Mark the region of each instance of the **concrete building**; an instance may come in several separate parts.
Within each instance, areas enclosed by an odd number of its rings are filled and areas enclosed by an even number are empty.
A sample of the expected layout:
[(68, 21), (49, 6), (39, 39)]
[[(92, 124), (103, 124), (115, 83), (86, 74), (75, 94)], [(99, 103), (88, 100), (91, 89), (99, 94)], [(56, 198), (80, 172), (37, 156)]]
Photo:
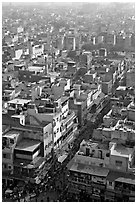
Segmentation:
[(78, 122), (80, 127), (84, 125), (86, 121), (87, 117), (87, 104), (86, 100), (78, 99), (76, 99), (70, 98), (69, 103), (69, 107), (70, 109), (75, 111), (78, 117)]
[(74, 35), (73, 34), (69, 34), (65, 36), (64, 37), (64, 44), (63, 42), (64, 46), (64, 49), (67, 50), (75, 50), (76, 48), (76, 40)]
[(46, 73), (45, 72), (45, 65), (39, 66), (41, 65), (37, 66), (39, 65), (35, 66), (29, 66), (28, 69), (29, 72), (32, 72), (36, 75), (41, 73), (42, 74)]
[(134, 121), (135, 123), (135, 106), (134, 102), (131, 102), (127, 107), (127, 117), (129, 121)]
[(114, 34), (107, 34), (106, 39), (106, 43), (110, 45), (115, 45), (116, 43), (116, 35)]
[(63, 141), (67, 138), (73, 137), (72, 136), (75, 131), (76, 131), (77, 127), (77, 122), (75, 113), (73, 111), (69, 111), (68, 101), (68, 97), (59, 97), (53, 102), (51, 102), (50, 99), (44, 99), (38, 102), (32, 102), (28, 105), (28, 109), (27, 111), (29, 115), (33, 116), (40, 121), (47, 121), (52, 123), (54, 146), (55, 149), (60, 146)]
[(31, 58), (37, 58), (37, 56), (39, 56), (43, 54), (44, 54), (44, 44), (37, 44), (29, 43), (29, 53), (31, 56)]
[(125, 121), (123, 121), (119, 120), (115, 126), (113, 128), (111, 134), (111, 139), (117, 139), (118, 142), (118, 139), (121, 143), (125, 144), (129, 142), (133, 142), (132, 143), (131, 147), (132, 146), (134, 145), (135, 137), (135, 125), (133, 121), (129, 121), (125, 119)]
[(108, 81), (104, 82), (106, 81), (102, 82), (102, 92), (107, 95), (111, 93), (112, 91), (112, 80)]
[(3, 180), (5, 177), (5, 180), (8, 176), (9, 175), (13, 173), (13, 169), (14, 165), (13, 167), (14, 157), (14, 152), (16, 144), (21, 140), (22, 136), (22, 132), (20, 131), (12, 130), (7, 131), (4, 135), (3, 133), (2, 140), (2, 164)]
[[(68, 183), (69, 182), (68, 192), (72, 195), (79, 197), (82, 193), (86, 196), (93, 201), (119, 201), (119, 196), (125, 200), (134, 199), (134, 191), (135, 193), (134, 185), (135, 179), (133, 171), (134, 163), (135, 152), (134, 148), (126, 148), (113, 142), (105, 142), (83, 141), (80, 145), (80, 149), (73, 158), (68, 164), (67, 166), (69, 173)], [(118, 188), (121, 184), (121, 195), (118, 195)], [(128, 189), (128, 194), (125, 199), (123, 195), (126, 195), (125, 189)]]
[(124, 202), (122, 201), (129, 202), (134, 202), (135, 200), (135, 176), (130, 174), (124, 173), (116, 172), (112, 170), (113, 171), (110, 171), (107, 177), (107, 186), (105, 194), (105, 200), (111, 202)]
[(119, 96), (125, 97), (127, 93), (127, 89), (126, 86), (119, 86), (116, 90), (115, 95), (116, 93), (116, 97), (121, 97)]
[(131, 172), (133, 171), (132, 167), (133, 168), (135, 164), (135, 149), (133, 148), (125, 147), (124, 145), (118, 144), (111, 142), (110, 143), (110, 159), (109, 168), (114, 170), (115, 169), (117, 171), (127, 172)]
[(135, 87), (135, 70), (128, 70), (126, 73), (126, 87)]
[[(51, 126), (52, 127), (50, 123), (41, 124), (43, 123), (41, 123), (33, 117), (33, 118), (28, 117), (24, 118), (24, 123), (22, 124), (19, 119), (19, 115), (12, 115), (11, 117), (8, 115), (4, 114), (3, 117), (3, 124), (9, 124), (12, 129), (5, 133), (4, 132), (3, 139), (3, 171), (4, 171), (3, 175), (4, 182), (8, 183), (10, 181), (9, 180), (14, 182), (19, 181), (24, 181), (34, 183), (38, 183), (41, 179), (43, 175), (44, 166), (45, 162), (45, 158), (46, 158), (51, 155), (51, 149), (53, 149), (52, 130)], [(51, 137), (51, 141), (49, 141), (50, 136)], [(38, 171), (40, 171), (40, 174), (38, 175)], [(48, 136), (48, 140), (47, 142), (47, 138)], [(7, 154), (9, 155), (4, 155)], [(6, 170), (4, 169), (7, 168)]]

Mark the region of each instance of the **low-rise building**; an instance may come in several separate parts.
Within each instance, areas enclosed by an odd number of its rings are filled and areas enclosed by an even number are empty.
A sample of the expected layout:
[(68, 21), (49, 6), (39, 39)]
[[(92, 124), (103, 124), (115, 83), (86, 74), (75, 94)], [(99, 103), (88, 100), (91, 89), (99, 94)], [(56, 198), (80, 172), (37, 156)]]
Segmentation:
[(112, 170), (108, 173), (107, 180), (107, 188), (105, 194), (105, 200), (111, 202), (120, 202), (118, 201), (124, 202), (122, 201), (129, 202), (134, 202), (135, 200), (135, 176), (133, 174), (120, 172), (116, 172)]
[(132, 102), (127, 106), (127, 114), (128, 120), (133, 121), (135, 121), (135, 104), (136, 103)]

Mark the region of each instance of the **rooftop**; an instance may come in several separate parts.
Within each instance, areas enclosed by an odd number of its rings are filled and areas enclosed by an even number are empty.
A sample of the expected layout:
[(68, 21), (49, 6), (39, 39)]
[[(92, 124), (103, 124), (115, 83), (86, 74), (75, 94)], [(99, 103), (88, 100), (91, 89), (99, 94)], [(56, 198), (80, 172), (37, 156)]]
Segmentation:
[(63, 103), (69, 99), (70, 98), (66, 96), (62, 96), (61, 99), (61, 103)]
[(79, 172), (93, 175), (105, 177), (108, 175), (109, 171), (110, 170), (101, 167), (100, 169), (100, 167), (88, 165), (77, 163), (73, 161), (73, 162), (74, 163), (70, 162), (69, 163), (67, 166), (69, 170)]
[(22, 139), (20, 142), (15, 148), (17, 150), (27, 151), (32, 152), (40, 145), (40, 141), (33, 140), (29, 139)]
[(129, 158), (129, 154), (130, 155), (133, 153), (134, 149), (133, 148), (129, 148), (125, 147), (122, 145), (118, 145), (114, 148), (115, 149), (111, 148), (111, 155), (114, 156), (119, 156)]
[(19, 165), (20, 167), (20, 165), (29, 169), (36, 168), (43, 164), (45, 161), (46, 160), (42, 157), (34, 157), (36, 158), (32, 161), (24, 159), (16, 159), (14, 163), (15, 165)]
[(88, 146), (88, 147), (96, 149), (96, 148), (99, 149), (105, 149), (105, 150), (109, 149), (108, 143), (104, 143), (106, 142), (102, 143), (97, 141), (98, 142), (93, 142), (88, 140), (88, 141), (83, 140), (80, 145), (81, 146)]
[(43, 67), (39, 66), (32, 66), (28, 67), (28, 70), (31, 71), (38, 71), (43, 70), (44, 66), (43, 64)]
[(15, 99), (8, 101), (8, 103), (13, 104), (19, 104), (23, 105), (30, 102), (31, 100), (22, 99), (18, 98), (15, 98)]
[(118, 181), (124, 183), (135, 184), (135, 178), (134, 174), (132, 174), (121, 172), (111, 171), (108, 173), (107, 180), (108, 180), (112, 182), (114, 181)]
[(9, 131), (2, 136), (5, 137), (6, 137), (14, 139), (14, 138), (19, 136), (21, 133), (21, 131), (11, 130)]

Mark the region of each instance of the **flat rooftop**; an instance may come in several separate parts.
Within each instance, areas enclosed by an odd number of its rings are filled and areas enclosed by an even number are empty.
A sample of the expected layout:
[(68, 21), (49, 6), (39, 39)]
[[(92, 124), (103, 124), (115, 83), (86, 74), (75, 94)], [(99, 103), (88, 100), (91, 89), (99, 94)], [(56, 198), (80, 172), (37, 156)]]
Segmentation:
[(83, 140), (80, 145), (81, 146), (86, 146), (92, 148), (93, 148), (97, 149), (95, 148), (100, 149), (105, 149), (105, 150), (109, 149), (109, 147), (107, 143), (94, 142), (88, 141)]
[(28, 67), (28, 70), (31, 71), (39, 71), (44, 69), (44, 64), (43, 67), (39, 66), (32, 66)]
[(7, 137), (13, 139), (17, 137), (21, 134), (22, 131), (11, 130), (9, 131), (3, 135), (3, 137)]
[(15, 165), (20, 166), (21, 165), (23, 167), (27, 167), (25, 168), (31, 169), (36, 168), (45, 163), (45, 158), (41, 157), (35, 157), (33, 161), (28, 160), (24, 159), (20, 159), (16, 158), (16, 160), (14, 162)]
[(22, 99), (18, 98), (15, 98), (15, 99), (8, 101), (8, 103), (13, 104), (19, 104), (23, 105), (30, 102), (31, 100)]
[(118, 181), (123, 183), (127, 183), (135, 185), (135, 176), (136, 175), (122, 172), (111, 171), (108, 173), (107, 180), (108, 180), (112, 182), (114, 181)]
[(134, 150), (132, 149), (134, 148), (129, 148), (125, 147), (122, 145), (118, 145), (113, 149), (112, 147), (111, 151), (111, 155), (116, 156), (128, 157), (126, 158), (130, 157), (128, 156), (132, 154)]
[(41, 142), (39, 141), (28, 139), (24, 139), (20, 141), (20, 143), (14, 148), (17, 150), (27, 151), (32, 152), (39, 146)]
[(61, 103), (62, 103), (68, 100), (70, 98), (66, 96), (62, 96), (61, 99)]
[(93, 175), (105, 177), (108, 175), (109, 171), (109, 170), (104, 168), (95, 166), (87, 165), (79, 163), (73, 162), (69, 169), (69, 170), (79, 172)]

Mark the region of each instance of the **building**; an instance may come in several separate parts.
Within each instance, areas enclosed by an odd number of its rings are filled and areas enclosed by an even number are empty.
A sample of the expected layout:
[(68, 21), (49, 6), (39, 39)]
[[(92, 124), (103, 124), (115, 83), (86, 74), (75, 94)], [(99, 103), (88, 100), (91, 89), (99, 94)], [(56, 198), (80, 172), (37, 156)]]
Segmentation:
[(127, 93), (127, 89), (126, 86), (119, 86), (116, 90), (115, 95), (116, 93), (116, 97), (118, 97), (122, 96), (124, 98), (125, 97)]
[(116, 172), (112, 170), (113, 171), (110, 171), (107, 177), (107, 186), (105, 194), (105, 200), (111, 202), (124, 202), (122, 201), (129, 202), (134, 202), (135, 200), (135, 176), (131, 174), (125, 173)]
[(75, 35), (71, 34), (66, 34), (68, 35), (64, 36), (64, 41), (63, 45), (64, 43), (64, 48), (62, 49), (69, 50), (75, 50), (76, 48), (76, 40)]
[(127, 117), (129, 121), (134, 121), (135, 123), (135, 106), (134, 102), (131, 102), (127, 107)]
[[(134, 172), (132, 172), (134, 165), (134, 148), (125, 148), (124, 146), (111, 142), (107, 142), (87, 141), (83, 141), (80, 145), (80, 149), (73, 158), (68, 164), (67, 167), (69, 172), (68, 185), (68, 191), (70, 194), (80, 198), (81, 201), (81, 194), (83, 194), (84, 198), (88, 197), (88, 201), (122, 201), (122, 199), (130, 201), (130, 199), (134, 200), (135, 186), (134, 187), (135, 179)], [(117, 192), (119, 188), (120, 192)], [(127, 191), (127, 196), (126, 194)]]
[(102, 82), (102, 92), (107, 95), (111, 93), (112, 93), (112, 80), (108, 81), (106, 81)]
[(116, 35), (114, 34), (107, 34), (106, 39), (106, 43), (110, 45), (115, 45), (116, 43)]
[(128, 70), (126, 73), (126, 87), (135, 87), (135, 70)]
[[(18, 115), (14, 115), (10, 116), (4, 113), (3, 118), (3, 124), (9, 124), (11, 128), (6, 132), (3, 135), (2, 141), (3, 143), (3, 181), (7, 183), (11, 182), (15, 183), (19, 181), (24, 181), (32, 183), (38, 183), (45, 176), (44, 169), (45, 159), (52, 155), (53, 144), (51, 123), (40, 124), (40, 122), (34, 118), (24, 118), (25, 121), (23, 123), (19, 120), (20, 116)], [(48, 136), (48, 141), (47, 139)]]

